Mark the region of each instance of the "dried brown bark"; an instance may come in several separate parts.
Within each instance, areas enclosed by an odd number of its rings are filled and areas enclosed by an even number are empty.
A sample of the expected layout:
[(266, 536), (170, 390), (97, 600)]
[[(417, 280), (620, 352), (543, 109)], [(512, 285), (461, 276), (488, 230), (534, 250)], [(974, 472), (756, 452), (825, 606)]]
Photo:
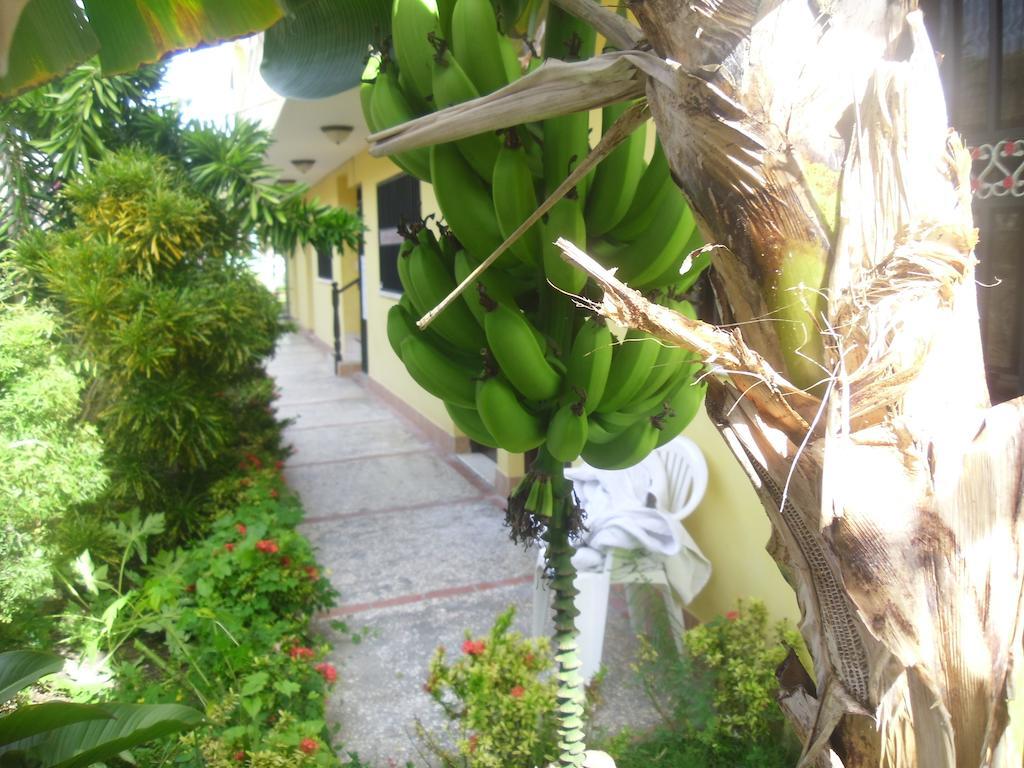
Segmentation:
[[(738, 324), (729, 341), (709, 356), (721, 373), (708, 404), (760, 492), (773, 526), (773, 554), (795, 582), (804, 618), (802, 629), (815, 661), (816, 702), (790, 701), (804, 716), (808, 763), (820, 761), (829, 746), (847, 767), (1021, 765), (1020, 746), (1005, 727), (1008, 678), (1021, 646), (1022, 545), (1021, 541), (1022, 403), (988, 407), (976, 311), (968, 159), (955, 134), (950, 136), (935, 61), (920, 17), (907, 2), (800, 2), (744, 0), (639, 0), (631, 5), (656, 55), (678, 63), (673, 80), (649, 78), (648, 98), (677, 182), (691, 201), (708, 241), (725, 246), (713, 252), (716, 292), (723, 316)], [(778, 383), (793, 365), (770, 319), (771, 286), (795, 244), (818, 249), (826, 263), (825, 312), (812, 318), (823, 338), (822, 385), (795, 396)], [(608, 312), (689, 347), (704, 330), (643, 305), (631, 291), (606, 284)], [(764, 382), (750, 389), (728, 362), (741, 345), (756, 353), (751, 370)]]

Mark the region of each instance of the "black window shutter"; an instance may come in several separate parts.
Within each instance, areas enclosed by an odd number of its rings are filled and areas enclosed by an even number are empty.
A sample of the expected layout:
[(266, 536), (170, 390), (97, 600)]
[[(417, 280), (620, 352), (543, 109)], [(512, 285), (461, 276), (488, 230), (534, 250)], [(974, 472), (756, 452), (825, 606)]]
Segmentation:
[(400, 224), (417, 221), (421, 218), (420, 207), (420, 185), (418, 180), (412, 176), (404, 175), (378, 185), (377, 189), (378, 209), (378, 230), (380, 261), (381, 289), (400, 293), (402, 289), (397, 270), (397, 260), (402, 241), (398, 232)]

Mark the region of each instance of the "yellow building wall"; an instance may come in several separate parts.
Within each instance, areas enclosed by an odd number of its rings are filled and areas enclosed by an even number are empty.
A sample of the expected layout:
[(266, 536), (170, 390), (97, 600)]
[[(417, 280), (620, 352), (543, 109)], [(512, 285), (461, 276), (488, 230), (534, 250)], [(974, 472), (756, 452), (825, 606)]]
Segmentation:
[(746, 474), (702, 408), (684, 433), (701, 447), (709, 468), (709, 483), (705, 496), (695, 512), (683, 522), (685, 527), (712, 564), (711, 580), (687, 610), (704, 621), (735, 608), (737, 599), (756, 598), (764, 602), (771, 616), (777, 619), (787, 618), (797, 625), (800, 615), (794, 593), (765, 549), (770, 533), (769, 522)]
[[(456, 434), (456, 430), (445, 410), (441, 401), (425, 392), (414, 382), (388, 343), (386, 332), (387, 313), (401, 296), (381, 289), (381, 284), (377, 222), (377, 186), (402, 172), (389, 160), (370, 157), (366, 151), (345, 164), (342, 170), (350, 187), (362, 186), (363, 219), (367, 229), (365, 236), (364, 282), (366, 299), (368, 375), (448, 434)], [(436, 212), (436, 204), (430, 184), (421, 184), (421, 215)]]

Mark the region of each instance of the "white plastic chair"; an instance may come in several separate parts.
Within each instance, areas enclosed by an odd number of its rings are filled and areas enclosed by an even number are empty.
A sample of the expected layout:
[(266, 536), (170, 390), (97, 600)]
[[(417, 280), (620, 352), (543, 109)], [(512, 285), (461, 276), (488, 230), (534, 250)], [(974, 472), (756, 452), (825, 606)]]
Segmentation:
[[(609, 592), (611, 583), (625, 583), (631, 624), (634, 631), (643, 632), (642, 611), (636, 587), (653, 584), (661, 594), (673, 627), (677, 645), (681, 645), (683, 626), (682, 605), (688, 604), (705, 585), (710, 575), (710, 564), (680, 523), (696, 509), (705, 493), (708, 481), (707, 464), (698, 446), (691, 439), (680, 436), (651, 454), (635, 467), (617, 472), (584, 467), (573, 472), (586, 478), (588, 493), (580, 494), (586, 510), (588, 495), (596, 502), (610, 501), (613, 508), (605, 511), (600, 520), (601, 528), (588, 534), (573, 559), (578, 569), (575, 585), (579, 593), (575, 599), (582, 677), (588, 682), (601, 666)], [(631, 525), (630, 515), (657, 516), (665, 531), (677, 543), (672, 554), (662, 554), (643, 548), (628, 549), (602, 546)], [(535, 636), (544, 635), (551, 597), (545, 572), (545, 553), (542, 547), (538, 555), (534, 579), (532, 631)], [(592, 543), (599, 547), (596, 551), (587, 545)]]

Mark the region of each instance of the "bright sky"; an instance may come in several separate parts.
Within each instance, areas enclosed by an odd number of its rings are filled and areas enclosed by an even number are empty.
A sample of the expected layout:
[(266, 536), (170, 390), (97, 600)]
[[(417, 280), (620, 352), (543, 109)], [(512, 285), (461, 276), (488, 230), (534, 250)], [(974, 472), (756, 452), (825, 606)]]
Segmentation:
[(230, 84), (233, 44), (229, 42), (207, 48), (176, 54), (168, 62), (163, 86), (157, 95), (161, 103), (179, 102), (186, 119), (196, 119), (224, 126), (228, 116), (227, 112), (232, 102)]

